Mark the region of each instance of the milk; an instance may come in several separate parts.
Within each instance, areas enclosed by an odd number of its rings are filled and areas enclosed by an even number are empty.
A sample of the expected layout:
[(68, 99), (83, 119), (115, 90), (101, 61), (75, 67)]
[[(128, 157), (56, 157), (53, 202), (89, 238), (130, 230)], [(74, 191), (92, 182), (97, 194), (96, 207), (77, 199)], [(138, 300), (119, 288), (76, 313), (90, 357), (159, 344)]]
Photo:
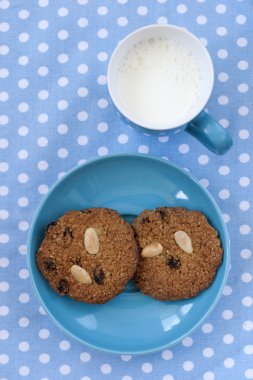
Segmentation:
[(193, 55), (190, 49), (178, 42), (167, 38), (151, 38), (143, 41), (131, 48), (125, 55), (119, 66), (117, 76), (117, 90), (122, 107), (134, 121), (144, 125), (152, 126), (153, 129), (157, 129), (170, 123), (174, 123), (181, 120), (189, 111), (196, 101), (199, 96), (201, 87), (201, 79), (200, 64), (197, 59)]

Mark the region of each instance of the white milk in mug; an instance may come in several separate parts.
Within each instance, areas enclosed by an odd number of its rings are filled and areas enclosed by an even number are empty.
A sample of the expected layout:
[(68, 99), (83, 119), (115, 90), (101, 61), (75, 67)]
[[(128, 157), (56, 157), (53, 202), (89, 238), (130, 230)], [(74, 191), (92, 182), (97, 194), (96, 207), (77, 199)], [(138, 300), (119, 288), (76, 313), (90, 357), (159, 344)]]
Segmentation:
[(123, 58), (118, 68), (116, 84), (118, 96), (123, 108), (136, 120), (142, 125), (147, 124), (152, 125), (152, 129), (159, 129), (165, 126), (169, 122), (176, 122), (189, 112), (199, 96), (202, 82), (199, 59), (193, 55), (192, 51), (178, 41), (172, 39), (160, 37), (155, 37), (144, 40), (130, 48)]

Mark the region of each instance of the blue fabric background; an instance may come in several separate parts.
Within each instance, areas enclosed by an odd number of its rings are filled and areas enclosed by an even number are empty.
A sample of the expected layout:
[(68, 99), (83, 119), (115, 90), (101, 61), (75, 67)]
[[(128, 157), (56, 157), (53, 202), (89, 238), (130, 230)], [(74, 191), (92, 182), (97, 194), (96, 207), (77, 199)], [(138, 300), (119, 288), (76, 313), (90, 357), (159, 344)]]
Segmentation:
[[(252, 44), (253, 4), (251, 0), (184, 0), (180, 1), (170, 0), (89, 0), (32, 0), (28, 1), (0, 0), (0, 313), (0, 379), (56, 380), (60, 379), (95, 380), (105, 379), (134, 380), (150, 379), (161, 380), (176, 380), (253, 379), (253, 301), (252, 280), (253, 268), (252, 247), (252, 148), (253, 48)], [(117, 152), (139, 152), (169, 159), (190, 170), (212, 194), (222, 211), (231, 237), (232, 259), (230, 275), (219, 304), (200, 328), (180, 343), (162, 352), (144, 356), (114, 355), (94, 350), (73, 341), (59, 331), (40, 306), (32, 291), (26, 261), (26, 242), (30, 224), (36, 208), (44, 195), (52, 185), (64, 172), (91, 158)], [(106, 82), (106, 71), (109, 57), (118, 41), (131, 31), (146, 24), (167, 22), (186, 27), (198, 36), (207, 47), (213, 59), (216, 74), (214, 90), (207, 109), (233, 135), (234, 145), (229, 153), (221, 157), (213, 155), (186, 133), (157, 138), (143, 135), (130, 129), (119, 120), (108, 101)]]

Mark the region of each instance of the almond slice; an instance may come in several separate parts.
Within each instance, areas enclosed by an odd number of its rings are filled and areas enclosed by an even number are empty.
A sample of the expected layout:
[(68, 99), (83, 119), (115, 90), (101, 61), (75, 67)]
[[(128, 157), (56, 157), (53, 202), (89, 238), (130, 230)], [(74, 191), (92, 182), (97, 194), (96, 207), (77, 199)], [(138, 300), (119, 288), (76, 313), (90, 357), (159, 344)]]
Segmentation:
[(96, 230), (93, 228), (90, 227), (86, 229), (84, 236), (84, 245), (88, 253), (94, 255), (92, 254), (97, 254), (99, 250), (99, 239)]
[(180, 230), (176, 232), (175, 231), (174, 236), (175, 240), (178, 246), (187, 253), (193, 253), (193, 250), (191, 238), (189, 236), (185, 231)]
[(84, 284), (91, 284), (92, 282), (92, 280), (88, 272), (83, 268), (77, 265), (73, 265), (71, 268), (71, 273), (75, 279), (77, 281)]
[(163, 250), (163, 246), (158, 242), (153, 242), (142, 249), (141, 256), (145, 258), (148, 258), (157, 256), (161, 254)]

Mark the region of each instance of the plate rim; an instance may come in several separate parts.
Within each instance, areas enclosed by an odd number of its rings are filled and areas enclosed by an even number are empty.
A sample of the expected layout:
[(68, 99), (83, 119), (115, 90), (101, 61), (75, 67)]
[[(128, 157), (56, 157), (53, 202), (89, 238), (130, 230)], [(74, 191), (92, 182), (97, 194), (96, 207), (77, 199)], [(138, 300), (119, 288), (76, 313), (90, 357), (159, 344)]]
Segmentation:
[[(196, 177), (174, 162), (172, 161), (150, 155), (146, 155), (139, 153), (116, 153), (100, 157), (93, 158), (71, 169), (60, 178), (54, 182), (47, 193), (40, 201), (33, 215), (27, 240), (27, 263), (30, 276), (30, 280), (35, 295), (51, 320), (63, 333), (78, 342), (89, 347), (105, 352), (116, 354), (144, 355), (158, 352), (175, 345), (183, 340), (187, 336), (191, 335), (203, 322), (210, 315), (217, 305), (222, 295), (223, 290), (228, 278), (231, 259), (230, 239), (226, 225), (224, 221), (220, 210), (216, 202), (211, 194), (200, 182)], [(95, 164), (97, 162), (108, 160), (113, 160), (119, 158), (128, 158), (149, 160), (159, 162), (175, 169), (192, 180), (206, 195), (214, 208), (219, 217), (222, 226), (227, 247), (226, 256), (227, 260), (227, 264), (225, 268), (225, 273), (218, 291), (212, 304), (207, 309), (200, 320), (189, 330), (166, 344), (160, 345), (152, 349), (126, 351), (101, 347), (98, 345), (87, 342), (75, 335), (62, 325), (52, 314), (45, 304), (44, 301), (39, 292), (34, 279), (31, 262), (32, 258), (31, 246), (33, 235), (33, 231), (38, 217), (44, 205), (51, 194), (62, 181), (76, 172), (81, 171), (87, 166)]]

